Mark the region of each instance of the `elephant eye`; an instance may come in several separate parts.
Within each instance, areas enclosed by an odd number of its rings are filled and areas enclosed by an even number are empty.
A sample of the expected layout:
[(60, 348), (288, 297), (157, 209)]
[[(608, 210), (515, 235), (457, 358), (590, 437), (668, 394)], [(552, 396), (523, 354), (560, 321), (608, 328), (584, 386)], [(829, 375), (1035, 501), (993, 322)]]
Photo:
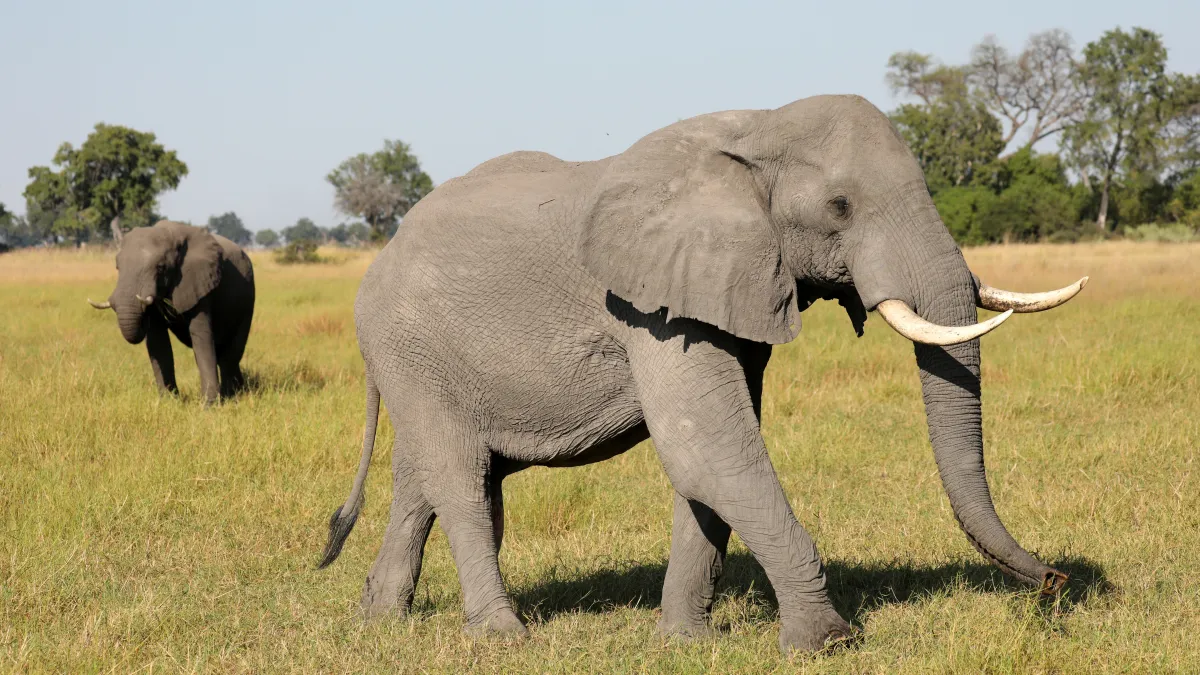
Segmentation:
[(839, 196), (829, 201), (829, 206), (838, 218), (846, 218), (849, 213), (849, 204), (847, 198), (843, 196)]

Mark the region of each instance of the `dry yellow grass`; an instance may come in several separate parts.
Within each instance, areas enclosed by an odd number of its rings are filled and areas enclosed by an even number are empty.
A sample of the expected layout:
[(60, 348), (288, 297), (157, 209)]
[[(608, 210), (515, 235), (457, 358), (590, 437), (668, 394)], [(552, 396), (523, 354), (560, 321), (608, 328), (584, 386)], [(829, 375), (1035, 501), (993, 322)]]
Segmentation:
[(670, 534), (670, 489), (649, 443), (606, 463), (568, 470), (532, 469), (505, 482), (508, 523), (501, 569), (534, 634), (526, 644), (509, 645), (463, 638), (459, 587), (444, 535), (434, 528), (412, 618), (362, 625), (355, 616), (361, 585), (386, 527), (392, 430), (384, 420), (363, 515), (336, 565), (315, 572), (328, 514), (345, 497), (356, 465), (362, 421), (362, 365), (353, 337), (352, 300), (371, 255), (345, 254), (338, 264), (280, 266), (267, 254), (254, 254), (260, 299), (245, 362), (252, 391), (211, 411), (201, 408), (192, 353), (177, 346), (182, 398), (157, 398), (143, 348), (124, 345), (109, 313), (93, 311), (82, 299), (107, 296), (115, 279), (110, 252), (37, 251), (0, 255), (0, 531), (0, 669), (21, 672), (982, 672), (1200, 672), (1200, 478), (1196, 470), (1200, 432), (1199, 245), (1108, 243), (1071, 246), (997, 246), (966, 251), (975, 272), (991, 284), (1021, 290), (1055, 288), (1088, 273), (1093, 279), (1077, 300), (1051, 313), (1014, 317), (984, 341), (984, 408), (988, 467), (999, 511), (1020, 542), (1074, 575), (1068, 594), (1057, 606), (1044, 606), (1007, 582), (971, 549), (953, 521), (929, 450), (911, 347), (873, 317), (859, 340), (836, 304), (821, 303), (805, 314), (801, 338), (777, 351), (767, 374), (763, 433), (798, 517), (815, 537), (828, 565), (834, 603), (866, 631), (865, 643), (849, 653), (785, 661), (776, 652), (775, 609), (767, 580), (736, 539), (715, 612), (723, 636), (688, 646), (661, 641), (653, 632)]

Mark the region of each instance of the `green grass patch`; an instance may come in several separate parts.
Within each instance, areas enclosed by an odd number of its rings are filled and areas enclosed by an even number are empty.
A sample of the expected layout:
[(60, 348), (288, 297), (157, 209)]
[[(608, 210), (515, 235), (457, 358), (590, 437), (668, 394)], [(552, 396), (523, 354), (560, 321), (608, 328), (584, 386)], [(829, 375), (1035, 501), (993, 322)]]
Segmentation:
[(507, 527), (501, 569), (533, 636), (522, 645), (463, 637), (461, 595), (446, 539), (438, 527), (430, 539), (412, 618), (363, 624), (356, 617), (362, 583), (383, 537), (390, 494), (391, 426), (383, 420), (364, 513), (337, 563), (317, 572), (328, 516), (347, 494), (357, 462), (363, 422), (363, 373), (353, 329), (353, 299), (368, 257), (351, 257), (339, 265), (277, 265), (268, 254), (255, 255), (259, 307), (243, 364), (251, 384), (246, 394), (204, 410), (192, 352), (175, 344), (181, 397), (158, 398), (144, 348), (124, 344), (111, 313), (89, 309), (84, 297), (105, 298), (115, 280), (110, 254), (57, 252), (0, 255), (0, 504), (0, 670), (22, 672), (1102, 672), (1194, 672), (1200, 669), (1200, 461), (1200, 245), (1115, 244), (992, 247), (966, 251), (974, 270), (992, 285), (1024, 290), (1062, 286), (1087, 273), (1093, 280), (1077, 300), (1054, 312), (1017, 316), (983, 340), (986, 459), (998, 511), (1020, 543), (1073, 575), (1068, 594), (1050, 606), (1013, 585), (975, 553), (954, 522), (929, 449), (912, 347), (872, 316), (860, 340), (836, 304), (822, 303), (805, 314), (801, 338), (777, 351), (766, 376), (763, 435), (797, 516), (819, 542), (837, 608), (866, 631), (860, 648), (831, 656), (780, 658), (775, 599), (759, 566), (735, 537), (714, 615), (722, 636), (694, 644), (667, 643), (653, 634), (671, 535), (671, 490), (649, 443), (609, 462), (573, 469), (533, 469), (506, 480)]

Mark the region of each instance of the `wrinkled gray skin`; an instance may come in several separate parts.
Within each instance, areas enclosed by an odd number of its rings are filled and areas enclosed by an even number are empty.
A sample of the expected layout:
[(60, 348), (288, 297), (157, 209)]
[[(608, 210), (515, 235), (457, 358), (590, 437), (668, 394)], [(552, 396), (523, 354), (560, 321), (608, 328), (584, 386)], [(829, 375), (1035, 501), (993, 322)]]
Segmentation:
[[(526, 634), (502, 583), (497, 557), (503, 533), (502, 479), (528, 466), (574, 466), (611, 458), (650, 436), (676, 493), (671, 552), (663, 591), (661, 631), (688, 636), (704, 634), (731, 529), (737, 532), (765, 570), (779, 600), (781, 649), (815, 650), (853, 633), (826, 596), (826, 574), (813, 541), (795, 517), (772, 466), (759, 427), (760, 394), (771, 345), (790, 342), (800, 330), (800, 312), (818, 298), (839, 299), (860, 334), (867, 312), (886, 299), (901, 299), (929, 321), (953, 327), (977, 321), (974, 278), (934, 208), (918, 164), (883, 114), (859, 96), (820, 96), (772, 110), (733, 111), (699, 116), (651, 133), (620, 155), (593, 162), (564, 162), (544, 153), (519, 152), (492, 160), (437, 188), (410, 211), (401, 230), (368, 269), (356, 300), (356, 323), (367, 372), (367, 430), (359, 472), (348, 502), (334, 514), (323, 566), (334, 560), (359, 511), (381, 395), (395, 426), (393, 503), (381, 551), (367, 579), (362, 602), (367, 615), (408, 611), (420, 570), (423, 548), (436, 516), (446, 531), (461, 582), (469, 630)], [(977, 340), (946, 348), (915, 345), (934, 456), (955, 514), (973, 545), (1004, 571), (1032, 585), (1059, 574), (1022, 550), (997, 518), (985, 479), (980, 408), (980, 345)]]
[[(218, 396), (230, 396), (244, 385), (240, 364), (251, 325), (255, 296), (252, 264), (243, 250), (232, 241), (201, 228), (163, 220), (151, 227), (137, 228), (125, 235), (117, 257), (118, 283), (108, 300), (116, 313), (122, 336), (133, 345), (145, 340), (159, 392), (177, 393), (173, 356), (168, 330), (183, 344), (193, 349), (206, 405), (214, 403)], [(154, 298), (149, 307), (136, 297)]]

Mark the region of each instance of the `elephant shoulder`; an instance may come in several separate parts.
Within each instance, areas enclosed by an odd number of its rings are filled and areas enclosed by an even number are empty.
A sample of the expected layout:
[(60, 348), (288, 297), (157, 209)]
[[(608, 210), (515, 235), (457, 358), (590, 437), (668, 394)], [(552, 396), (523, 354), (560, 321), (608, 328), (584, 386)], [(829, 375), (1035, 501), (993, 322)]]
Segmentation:
[(252, 275), (252, 266), (248, 255), (243, 248), (231, 240), (219, 234), (213, 233), (211, 235), (217, 242), (221, 249), (222, 257), (226, 263), (232, 265), (245, 277), (250, 278)]

